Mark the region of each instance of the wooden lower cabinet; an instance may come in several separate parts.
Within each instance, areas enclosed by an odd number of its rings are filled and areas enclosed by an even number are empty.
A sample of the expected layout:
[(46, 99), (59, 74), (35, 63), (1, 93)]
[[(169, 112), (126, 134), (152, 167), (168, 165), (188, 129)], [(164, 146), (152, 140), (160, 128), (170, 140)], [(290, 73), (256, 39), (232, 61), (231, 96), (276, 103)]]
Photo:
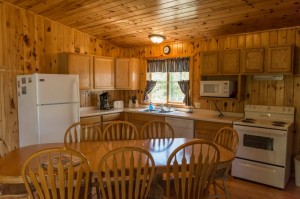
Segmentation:
[(99, 126), (100, 130), (102, 127), (101, 116), (99, 115), (95, 116), (85, 117), (81, 117), (80, 119), (81, 125), (82, 125), (97, 124), (95, 125)]
[(104, 130), (104, 129), (109, 123), (113, 121), (122, 120), (122, 114), (120, 113), (116, 113), (112, 114), (102, 115), (102, 130)]
[[(106, 126), (111, 122), (113, 121), (122, 120), (127, 121), (133, 123), (137, 128), (139, 133), (141, 130), (144, 124), (148, 122), (153, 120), (157, 120), (164, 121), (165, 117), (163, 116), (147, 114), (139, 113), (113, 113), (111, 114), (85, 117), (81, 117), (80, 120), (83, 124), (88, 124), (97, 123), (103, 131)], [(232, 124), (224, 123), (212, 122), (195, 120), (195, 138), (206, 139), (212, 141), (220, 128), (227, 126), (232, 127)]]
[(137, 128), (139, 133), (140, 131), (141, 133), (142, 126), (146, 123), (152, 120), (159, 120), (163, 121), (165, 120), (164, 116), (160, 116), (147, 114), (133, 113), (127, 113), (125, 117), (126, 119), (126, 121), (133, 123)]
[(101, 124), (101, 116), (97, 115), (99, 116), (97, 116), (81, 117), (80, 120), (81, 124), (85, 124), (87, 125), (96, 123), (101, 129), (102, 122)]
[(102, 132), (108, 123), (109, 124), (111, 121), (122, 120), (122, 113), (112, 113), (114, 114), (100, 115), (94, 116), (82, 117), (80, 118), (80, 122), (83, 124), (91, 124), (96, 123), (101, 128)]
[(195, 138), (205, 139), (208, 140), (213, 141), (219, 129), (225, 126), (233, 127), (232, 126), (232, 124), (222, 123), (215, 122), (201, 121), (197, 121), (196, 119), (195, 124)]

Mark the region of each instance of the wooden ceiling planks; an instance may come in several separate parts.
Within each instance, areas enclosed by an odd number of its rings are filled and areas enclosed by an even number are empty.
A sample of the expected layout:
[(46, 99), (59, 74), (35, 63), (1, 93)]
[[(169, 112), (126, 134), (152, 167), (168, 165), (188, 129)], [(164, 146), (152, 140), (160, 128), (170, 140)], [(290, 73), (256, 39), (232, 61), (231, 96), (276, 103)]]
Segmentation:
[(31, 0), (22, 1), (16, 0), (2, 0), (7, 2), (76, 29), (83, 32), (121, 47), (128, 47), (151, 44), (148, 35), (154, 33), (163, 34), (167, 37), (166, 42), (179, 41), (184, 41), (194, 39), (208, 38), (230, 34), (267, 30), (268, 29), (290, 27), (300, 25), (300, 0), (204, 0), (200, 1), (196, 0), (169, 0), (159, 1), (137, 0), (75, 0), (71, 1), (59, 0), (45, 0), (41, 1)]

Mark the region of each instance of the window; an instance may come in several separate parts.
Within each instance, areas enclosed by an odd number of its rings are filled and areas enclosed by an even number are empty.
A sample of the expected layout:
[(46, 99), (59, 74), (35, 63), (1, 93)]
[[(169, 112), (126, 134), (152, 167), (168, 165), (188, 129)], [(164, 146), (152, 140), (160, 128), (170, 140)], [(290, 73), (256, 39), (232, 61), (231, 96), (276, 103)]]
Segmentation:
[[(154, 103), (178, 103), (183, 104), (184, 102), (185, 95), (182, 91), (177, 81), (189, 80), (189, 66), (187, 66), (189, 63), (189, 58), (188, 61), (183, 65), (177, 62), (172, 62), (171, 68), (168, 61), (164, 60), (158, 60), (156, 65), (153, 67), (153, 59), (150, 65), (148, 60), (147, 79), (148, 80), (156, 81), (156, 84), (152, 91), (148, 95), (148, 101), (152, 101)], [(184, 58), (185, 62), (187, 58)], [(181, 62), (184, 59), (180, 59)], [(178, 59), (171, 59), (174, 60)]]
[(155, 86), (152, 91), (149, 95), (149, 100), (155, 103), (183, 103), (183, 98), (184, 100), (185, 95), (181, 90), (179, 86), (178, 81), (183, 80), (189, 80), (189, 72), (155, 72), (151, 73), (147, 73), (147, 80), (152, 80), (157, 81)]

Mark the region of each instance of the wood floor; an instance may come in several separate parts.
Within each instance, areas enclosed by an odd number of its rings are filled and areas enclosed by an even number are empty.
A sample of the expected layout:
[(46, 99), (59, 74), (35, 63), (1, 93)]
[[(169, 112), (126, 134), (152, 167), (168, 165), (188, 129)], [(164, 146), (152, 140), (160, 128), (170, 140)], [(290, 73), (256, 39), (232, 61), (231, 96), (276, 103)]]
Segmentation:
[[(284, 190), (264, 185), (244, 180), (236, 178), (231, 177), (228, 181), (228, 186), (230, 194), (230, 199), (300, 199), (300, 187), (295, 186), (295, 179), (291, 178), (288, 183), (286, 188)], [(221, 199), (226, 198), (224, 197), (220, 198)]]
[[(230, 177), (228, 181), (228, 186), (230, 194), (230, 199), (300, 199), (300, 187), (295, 186), (295, 181), (292, 177), (288, 183), (287, 186), (284, 190), (265, 185), (260, 184), (241, 179), (235, 178)], [(151, 193), (150, 193), (150, 195), (149, 199), (155, 199), (160, 198), (153, 196), (157, 194)], [(219, 199), (226, 199), (225, 195), (224, 197), (219, 197)], [(93, 199), (97, 197), (94, 195)], [(212, 191), (213, 194), (213, 188), (211, 191)]]

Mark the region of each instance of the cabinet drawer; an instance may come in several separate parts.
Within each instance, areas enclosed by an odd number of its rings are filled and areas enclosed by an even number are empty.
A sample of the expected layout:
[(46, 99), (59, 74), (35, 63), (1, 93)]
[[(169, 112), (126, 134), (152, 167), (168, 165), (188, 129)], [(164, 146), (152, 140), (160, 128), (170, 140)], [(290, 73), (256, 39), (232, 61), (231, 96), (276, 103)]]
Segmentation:
[(101, 122), (101, 116), (92, 116), (90, 117), (82, 117), (81, 116), (80, 121), (82, 124), (86, 124), (99, 123)]
[(122, 119), (121, 114), (122, 113), (114, 113), (116, 114), (112, 114), (104, 115), (102, 117), (102, 121), (104, 122), (116, 120), (121, 120)]

